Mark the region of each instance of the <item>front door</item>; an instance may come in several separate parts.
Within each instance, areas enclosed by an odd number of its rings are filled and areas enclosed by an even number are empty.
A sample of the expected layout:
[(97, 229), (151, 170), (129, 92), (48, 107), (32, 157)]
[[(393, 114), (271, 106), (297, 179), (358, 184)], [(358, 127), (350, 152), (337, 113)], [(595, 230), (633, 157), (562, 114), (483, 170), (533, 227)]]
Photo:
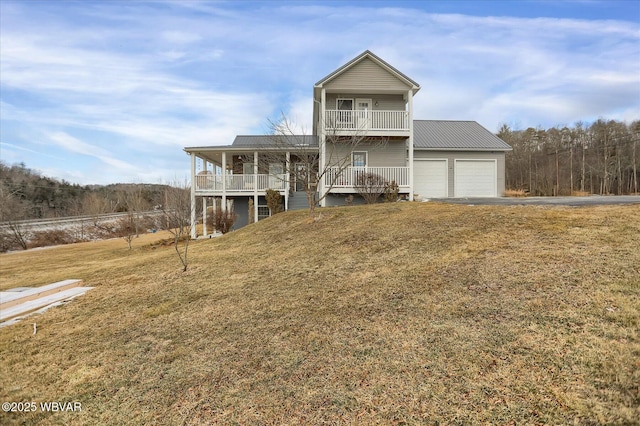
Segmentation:
[(357, 128), (360, 130), (368, 130), (371, 125), (371, 116), (370, 112), (372, 107), (372, 99), (357, 98), (356, 101)]
[(306, 174), (306, 165), (303, 163), (296, 163), (295, 166), (294, 181), (295, 179), (295, 191), (306, 191), (306, 181), (308, 180)]

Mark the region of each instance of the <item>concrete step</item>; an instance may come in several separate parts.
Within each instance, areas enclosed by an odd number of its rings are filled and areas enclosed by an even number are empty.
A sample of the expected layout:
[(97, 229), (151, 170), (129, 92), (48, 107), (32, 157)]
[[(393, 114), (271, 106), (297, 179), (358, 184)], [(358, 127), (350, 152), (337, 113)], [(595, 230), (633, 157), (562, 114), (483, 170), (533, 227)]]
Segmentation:
[(52, 293), (35, 299), (23, 301), (16, 305), (6, 308), (0, 309), (0, 321), (5, 321), (23, 315), (27, 314), (52, 304), (68, 300), (83, 294), (94, 288), (92, 287), (72, 287), (64, 290)]
[(71, 288), (78, 287), (84, 282), (79, 279), (69, 279), (58, 282), (38, 287), (23, 287), (11, 289), (0, 292), (0, 310), (2, 310), (15, 306), (24, 302), (51, 295), (52, 294), (64, 291)]

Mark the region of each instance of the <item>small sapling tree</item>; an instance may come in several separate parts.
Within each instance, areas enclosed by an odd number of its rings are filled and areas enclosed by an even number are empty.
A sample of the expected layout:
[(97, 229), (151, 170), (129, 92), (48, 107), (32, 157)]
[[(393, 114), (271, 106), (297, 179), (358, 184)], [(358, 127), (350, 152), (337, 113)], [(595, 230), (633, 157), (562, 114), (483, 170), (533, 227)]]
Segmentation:
[(162, 213), (166, 221), (167, 231), (172, 235), (174, 248), (183, 266), (183, 271), (186, 271), (188, 267), (188, 251), (192, 227), (196, 225), (191, 223), (191, 215), (190, 188), (187, 182), (181, 183), (176, 181), (171, 183), (165, 188), (164, 195), (164, 202), (161, 207)]

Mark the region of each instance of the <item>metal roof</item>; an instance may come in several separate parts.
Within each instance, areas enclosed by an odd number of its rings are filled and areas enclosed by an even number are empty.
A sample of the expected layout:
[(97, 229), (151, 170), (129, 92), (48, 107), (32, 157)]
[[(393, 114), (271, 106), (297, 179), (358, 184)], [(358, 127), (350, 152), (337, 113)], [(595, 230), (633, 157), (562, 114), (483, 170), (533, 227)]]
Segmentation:
[(488, 130), (475, 121), (419, 120), (414, 120), (414, 148), (417, 150), (466, 150), (489, 151), (510, 151), (512, 148), (507, 144)]
[(231, 147), (238, 148), (248, 147), (259, 148), (282, 148), (286, 146), (301, 146), (318, 147), (318, 140), (317, 136), (311, 135), (237, 135)]

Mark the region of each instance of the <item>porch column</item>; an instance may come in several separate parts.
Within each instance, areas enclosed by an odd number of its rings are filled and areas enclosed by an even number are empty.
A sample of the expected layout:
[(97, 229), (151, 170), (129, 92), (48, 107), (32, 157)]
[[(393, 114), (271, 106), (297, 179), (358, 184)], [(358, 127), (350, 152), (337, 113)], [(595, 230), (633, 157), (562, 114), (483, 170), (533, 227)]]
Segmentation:
[(258, 201), (259, 201), (257, 193), (254, 193), (254, 223), (257, 223), (258, 221)]
[(414, 149), (413, 122), (413, 105), (412, 90), (407, 91), (408, 118), (409, 122), (408, 154), (409, 162), (408, 168), (409, 174), (409, 201), (413, 201), (414, 193), (414, 169), (413, 165), (414, 161)]
[(253, 188), (254, 186), (254, 191), (257, 192), (258, 190), (258, 152), (254, 150), (254, 162), (253, 169), (254, 179), (254, 183)]
[[(316, 189), (320, 194), (324, 194), (324, 179), (325, 179), (323, 171), (325, 170), (326, 164), (326, 137), (325, 133), (326, 121), (326, 91), (324, 87), (321, 90), (320, 120), (319, 141), (319, 150), (320, 148), (319, 168), (318, 172), (323, 175)], [(326, 203), (326, 199), (323, 199), (320, 203), (320, 207), (325, 207)]]
[[(196, 186), (196, 158), (195, 153), (191, 153), (191, 172), (190, 205), (190, 212), (191, 238), (194, 239), (197, 237), (196, 228), (196, 198), (195, 194)], [(166, 209), (169, 206), (165, 206)]]
[(222, 211), (226, 211), (226, 196), (227, 178), (227, 174), (226, 165), (227, 167), (226, 158), (226, 151), (222, 151), (222, 188), (221, 207)]
[(286, 152), (285, 169), (285, 174), (286, 172), (284, 183), (284, 191), (285, 207), (285, 211), (288, 211), (288, 204), (290, 188), (290, 152), (288, 151)]
[(206, 238), (208, 236), (207, 223), (207, 197), (202, 197), (202, 208), (203, 228), (203, 236)]
[(254, 223), (258, 223), (258, 152), (254, 150), (254, 186), (253, 184), (254, 190)]

